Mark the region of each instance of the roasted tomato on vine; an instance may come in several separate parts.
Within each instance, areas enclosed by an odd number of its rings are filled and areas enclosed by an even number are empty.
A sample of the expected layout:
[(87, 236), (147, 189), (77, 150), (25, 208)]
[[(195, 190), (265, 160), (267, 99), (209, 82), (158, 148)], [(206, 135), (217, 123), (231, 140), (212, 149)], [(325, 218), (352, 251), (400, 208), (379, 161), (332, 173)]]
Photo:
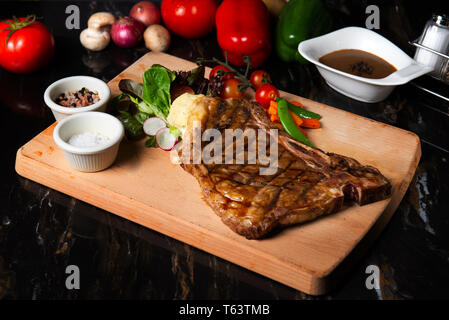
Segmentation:
[(243, 98), (244, 94), (243, 92), (239, 90), (239, 86), (240, 82), (236, 79), (228, 79), (224, 81), (224, 85), (223, 89), (221, 93), (221, 98), (225, 99), (230, 98)]
[(216, 65), (211, 71), (209, 76), (212, 77), (217, 77), (220, 70), (222, 70), (222, 72), (227, 72), (222, 77), (225, 79), (230, 79), (234, 78), (234, 74), (230, 72), (230, 69), (225, 66), (221, 65)]
[(35, 16), (24, 17), (11, 19), (0, 22), (0, 65), (4, 68), (12, 72), (19, 73), (28, 73), (36, 71), (48, 63), (54, 55), (54, 39), (48, 28), (42, 23), (37, 21)]
[(256, 100), (263, 108), (268, 109), (270, 105), (270, 101), (276, 100), (277, 97), (279, 97), (279, 92), (276, 87), (270, 84), (263, 84), (257, 89), (256, 94)]
[(253, 86), (257, 89), (258, 88), (262, 85), (267, 83), (271, 83), (271, 78), (267, 71), (261, 70), (256, 70), (251, 74), (250, 79), (250, 81)]

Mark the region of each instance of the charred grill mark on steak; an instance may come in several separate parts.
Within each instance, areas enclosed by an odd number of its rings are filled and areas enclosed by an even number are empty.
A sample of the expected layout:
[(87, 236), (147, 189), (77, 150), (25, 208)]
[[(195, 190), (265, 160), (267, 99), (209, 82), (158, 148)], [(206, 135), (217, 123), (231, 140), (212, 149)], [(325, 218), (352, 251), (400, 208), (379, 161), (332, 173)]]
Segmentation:
[[(362, 165), (354, 159), (308, 147), (294, 140), (284, 132), (279, 132), (278, 161), (278, 170), (272, 175), (259, 175), (259, 169), (263, 166), (258, 162), (254, 164), (182, 164), (183, 168), (198, 180), (205, 200), (228, 227), (237, 233), (251, 239), (259, 239), (265, 237), (275, 228), (312, 220), (320, 216), (330, 214), (341, 209), (345, 200), (356, 202), (361, 205), (387, 198), (391, 192), (391, 184), (376, 168)], [(204, 119), (205, 129), (214, 128), (223, 132), (227, 129), (264, 129), (279, 128), (277, 124), (270, 122), (265, 112), (258, 104), (236, 99), (226, 101), (213, 98), (204, 98), (202, 102), (208, 105), (207, 119)], [(236, 138), (231, 145), (236, 160)], [(209, 143), (203, 142), (202, 148)], [(222, 156), (224, 161), (225, 152), (223, 151)], [(249, 146), (246, 140), (245, 149)], [(224, 138), (221, 145), (225, 146)], [(265, 151), (269, 151), (268, 144)]]

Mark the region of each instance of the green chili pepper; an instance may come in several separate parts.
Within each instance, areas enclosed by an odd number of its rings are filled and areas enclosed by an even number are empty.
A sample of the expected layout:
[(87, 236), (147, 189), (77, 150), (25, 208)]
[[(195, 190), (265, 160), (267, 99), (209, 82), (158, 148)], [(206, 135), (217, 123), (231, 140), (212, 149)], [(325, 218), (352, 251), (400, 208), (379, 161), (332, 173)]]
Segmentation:
[(291, 116), (289, 112), (289, 107), (287, 101), (283, 99), (279, 99), (277, 105), (277, 109), (279, 118), (282, 125), (286, 132), (293, 138), (311, 147), (315, 147), (303, 134), (299, 129)]
[(278, 101), (282, 100), (286, 101), (288, 108), (289, 109), (297, 115), (302, 118), (313, 119), (321, 119), (321, 115), (318, 114), (301, 108), (292, 104), (285, 100), (281, 98), (278, 98), (277, 97), (276, 102), (280, 102)]

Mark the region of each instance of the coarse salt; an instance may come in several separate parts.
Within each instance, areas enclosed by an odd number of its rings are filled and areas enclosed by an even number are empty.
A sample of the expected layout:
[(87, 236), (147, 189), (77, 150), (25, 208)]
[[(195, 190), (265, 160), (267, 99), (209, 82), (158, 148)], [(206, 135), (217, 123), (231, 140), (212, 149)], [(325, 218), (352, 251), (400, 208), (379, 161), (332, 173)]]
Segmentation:
[(105, 144), (110, 140), (109, 137), (99, 133), (88, 132), (84, 132), (86, 133), (72, 135), (68, 141), (69, 144), (76, 147), (91, 147), (100, 146)]

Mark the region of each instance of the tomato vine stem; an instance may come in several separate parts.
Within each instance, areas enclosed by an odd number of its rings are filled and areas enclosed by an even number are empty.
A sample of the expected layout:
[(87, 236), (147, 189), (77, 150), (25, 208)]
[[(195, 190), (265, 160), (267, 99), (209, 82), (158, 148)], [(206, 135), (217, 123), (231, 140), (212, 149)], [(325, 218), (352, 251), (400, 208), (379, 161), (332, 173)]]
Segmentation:
[(205, 59), (201, 58), (197, 60), (197, 64), (200, 65), (204, 63), (211, 62), (222, 65), (228, 68), (231, 71), (223, 71), (223, 73), (220, 72), (220, 75), (224, 75), (227, 73), (233, 73), (241, 82), (238, 87), (239, 87), (239, 91), (243, 91), (247, 89), (247, 88), (251, 88), (254, 92), (256, 89), (251, 83), (248, 78), (248, 74), (250, 69), (250, 64), (251, 60), (249, 56), (244, 56), (244, 61), (247, 63), (245, 73), (244, 75), (235, 68), (228, 63), (227, 58), (227, 52), (224, 53), (225, 57), (225, 61), (224, 62), (214, 57), (211, 59)]
[(1, 21), (9, 25), (11, 27), (3, 29), (2, 31), (6, 31), (9, 30), (9, 32), (6, 38), (5, 43), (7, 45), (8, 41), (14, 32), (21, 29), (26, 27), (32, 24), (36, 21), (36, 15), (34, 14), (32, 15), (28, 15), (25, 19), (21, 21), (15, 16), (13, 16), (13, 20), (12, 22), (7, 20)]

